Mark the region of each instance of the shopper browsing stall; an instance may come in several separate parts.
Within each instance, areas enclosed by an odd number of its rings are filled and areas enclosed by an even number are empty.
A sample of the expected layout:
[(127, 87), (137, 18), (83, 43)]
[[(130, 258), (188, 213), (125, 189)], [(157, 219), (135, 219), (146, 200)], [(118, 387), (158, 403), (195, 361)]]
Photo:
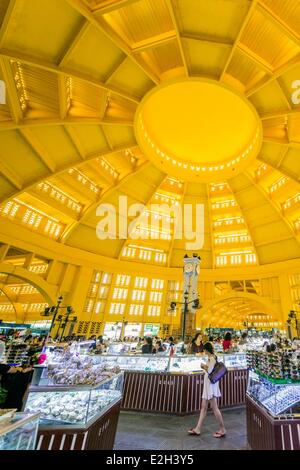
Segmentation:
[(191, 354), (203, 353), (203, 347), (202, 334), (199, 332), (198, 332), (193, 339), (191, 343)]
[(208, 355), (208, 364), (201, 363), (201, 367), (205, 370), (204, 383), (202, 397), (202, 401), (200, 415), (198, 422), (195, 428), (190, 429), (188, 432), (189, 435), (196, 436), (200, 436), (202, 428), (203, 423), (205, 419), (207, 413), (208, 403), (210, 402), (213, 411), (216, 419), (219, 425), (219, 430), (212, 435), (216, 438), (220, 438), (225, 437), (226, 431), (222, 415), (218, 407), (217, 398), (221, 397), (219, 383), (217, 382), (213, 384), (210, 380), (209, 375), (213, 370), (216, 364), (217, 359), (214, 350), (213, 345), (209, 342), (205, 343), (203, 348), (205, 353)]

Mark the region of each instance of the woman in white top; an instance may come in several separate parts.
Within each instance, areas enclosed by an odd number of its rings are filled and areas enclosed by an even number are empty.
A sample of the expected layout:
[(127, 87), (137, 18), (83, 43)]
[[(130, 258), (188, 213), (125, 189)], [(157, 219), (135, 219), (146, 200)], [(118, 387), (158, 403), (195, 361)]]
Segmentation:
[(222, 415), (218, 407), (217, 399), (221, 396), (220, 390), (218, 382), (214, 384), (210, 383), (209, 375), (213, 370), (216, 363), (216, 357), (214, 353), (214, 349), (212, 343), (208, 342), (204, 344), (204, 351), (208, 356), (208, 363), (206, 364), (202, 363), (201, 366), (205, 371), (201, 408), (200, 415), (198, 422), (195, 428), (189, 430), (188, 433), (189, 435), (200, 436), (203, 423), (207, 413), (208, 403), (210, 402), (213, 411), (216, 419), (220, 427), (218, 431), (213, 434), (214, 437), (217, 438), (225, 437), (226, 432)]

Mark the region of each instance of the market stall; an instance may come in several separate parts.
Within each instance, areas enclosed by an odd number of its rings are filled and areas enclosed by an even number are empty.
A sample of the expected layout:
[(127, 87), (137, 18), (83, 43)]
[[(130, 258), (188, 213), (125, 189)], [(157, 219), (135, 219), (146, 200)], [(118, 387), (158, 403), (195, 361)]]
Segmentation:
[[(196, 412), (200, 410), (204, 375), (200, 365), (202, 361), (206, 360), (205, 356), (199, 357), (187, 355), (168, 357), (170, 356), (136, 355), (102, 355), (100, 356), (92, 356), (94, 364), (105, 363), (118, 365), (124, 372), (124, 397), (121, 409), (135, 411), (171, 413), (182, 415)], [(244, 404), (247, 384), (247, 373), (246, 354), (219, 355), (219, 360), (223, 360), (229, 372), (223, 379), (220, 384), (222, 395), (220, 402), (221, 407), (239, 406)]]
[(24, 412), (41, 412), (40, 425), (38, 433), (37, 449), (46, 450), (109, 450), (113, 448), (120, 409), (123, 395), (123, 373), (116, 367), (111, 368), (104, 365), (92, 365), (88, 358), (84, 360), (73, 358), (67, 361), (55, 364), (43, 369), (40, 379), (39, 385), (31, 386), (24, 401)]
[[(14, 413), (14, 410), (0, 410), (0, 450), (35, 450), (39, 421), (39, 413), (30, 414), (24, 413)], [(9, 415), (11, 415), (8, 420), (5, 418)]]
[(269, 354), (262, 352), (256, 352), (248, 353), (248, 361), (250, 369), (246, 400), (247, 420), (247, 432), (249, 445), (255, 450), (300, 450), (300, 370), (299, 366), (300, 360), (299, 351), (279, 351)]

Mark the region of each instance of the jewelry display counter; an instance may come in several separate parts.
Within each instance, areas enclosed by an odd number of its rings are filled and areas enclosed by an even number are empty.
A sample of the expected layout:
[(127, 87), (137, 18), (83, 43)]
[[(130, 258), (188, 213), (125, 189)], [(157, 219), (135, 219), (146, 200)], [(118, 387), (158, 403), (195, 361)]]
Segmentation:
[[(122, 399), (123, 383), (124, 376), (122, 372), (95, 385), (43, 385), (30, 387), (26, 398), (24, 408), (25, 412), (40, 412), (40, 425), (38, 433), (37, 449), (46, 450), (113, 450), (114, 441)], [(46, 377), (42, 381), (47, 382)]]

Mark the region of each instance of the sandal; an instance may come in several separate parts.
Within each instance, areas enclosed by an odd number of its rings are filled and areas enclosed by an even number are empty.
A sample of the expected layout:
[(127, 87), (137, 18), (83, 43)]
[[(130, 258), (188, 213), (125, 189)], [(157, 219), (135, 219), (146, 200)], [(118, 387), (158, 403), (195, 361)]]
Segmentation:
[(217, 432), (213, 434), (213, 437), (218, 438), (222, 438), (226, 436), (226, 433), (223, 433), (223, 434), (219, 432)]
[(188, 429), (188, 434), (192, 436), (200, 436), (201, 433), (199, 433), (195, 432), (195, 431), (194, 429), (190, 429), (189, 431)]

